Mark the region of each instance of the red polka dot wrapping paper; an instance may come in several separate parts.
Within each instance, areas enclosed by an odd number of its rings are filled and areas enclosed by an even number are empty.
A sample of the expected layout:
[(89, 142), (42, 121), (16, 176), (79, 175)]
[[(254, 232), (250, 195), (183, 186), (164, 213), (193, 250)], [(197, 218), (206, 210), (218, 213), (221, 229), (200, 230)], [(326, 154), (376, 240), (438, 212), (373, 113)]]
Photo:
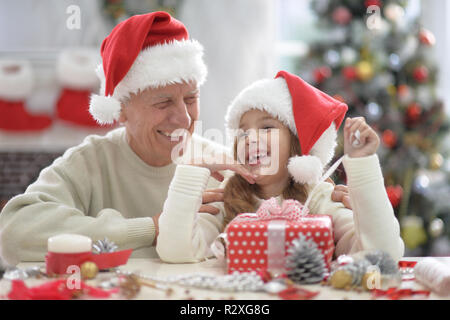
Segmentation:
[[(268, 268), (268, 232), (269, 224), (274, 220), (265, 220), (249, 219), (249, 215), (241, 214), (228, 224), (226, 231), (227, 237), (227, 269), (228, 273), (241, 272), (258, 271)], [(297, 238), (302, 234), (308, 239), (313, 239), (323, 254), (327, 268), (329, 269), (334, 251), (334, 239), (331, 216), (318, 214), (301, 216), (298, 220), (285, 220), (285, 227), (284, 240), (285, 258), (293, 240)]]

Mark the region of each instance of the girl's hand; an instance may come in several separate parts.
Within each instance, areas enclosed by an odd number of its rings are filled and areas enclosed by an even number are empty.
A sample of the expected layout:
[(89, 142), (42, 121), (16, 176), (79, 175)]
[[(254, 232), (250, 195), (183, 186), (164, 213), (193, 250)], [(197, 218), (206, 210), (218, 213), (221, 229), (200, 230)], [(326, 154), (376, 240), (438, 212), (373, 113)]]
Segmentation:
[(357, 117), (353, 118), (347, 118), (345, 122), (344, 131), (344, 153), (353, 158), (369, 156), (374, 154), (378, 148), (380, 141), (379, 137), (376, 133), (365, 121), (364, 117)]
[(220, 171), (229, 170), (233, 171), (241, 176), (251, 184), (255, 183), (257, 176), (253, 174), (247, 169), (242, 165), (238, 163), (232, 158), (224, 154), (224, 156), (217, 158), (221, 160), (217, 161), (216, 159), (194, 159), (185, 164), (202, 167), (209, 169), (211, 173), (211, 176), (220, 182), (224, 181), (224, 178)]

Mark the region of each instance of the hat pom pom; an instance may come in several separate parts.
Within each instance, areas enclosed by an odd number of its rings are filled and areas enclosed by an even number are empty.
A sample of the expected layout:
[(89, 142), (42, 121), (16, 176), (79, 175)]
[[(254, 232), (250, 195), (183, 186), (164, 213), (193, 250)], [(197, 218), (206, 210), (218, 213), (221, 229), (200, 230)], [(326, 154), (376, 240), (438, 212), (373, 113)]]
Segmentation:
[(323, 166), (321, 160), (315, 156), (308, 155), (304, 156), (299, 156), (291, 157), (287, 167), (289, 172), (293, 178), (297, 183), (304, 184), (313, 184), (318, 182), (323, 173)]
[(121, 110), (121, 106), (120, 102), (116, 99), (112, 97), (108, 96), (109, 97), (93, 94), (91, 97), (89, 110), (92, 115), (97, 122), (101, 124), (112, 124), (114, 121), (119, 119), (120, 114)]

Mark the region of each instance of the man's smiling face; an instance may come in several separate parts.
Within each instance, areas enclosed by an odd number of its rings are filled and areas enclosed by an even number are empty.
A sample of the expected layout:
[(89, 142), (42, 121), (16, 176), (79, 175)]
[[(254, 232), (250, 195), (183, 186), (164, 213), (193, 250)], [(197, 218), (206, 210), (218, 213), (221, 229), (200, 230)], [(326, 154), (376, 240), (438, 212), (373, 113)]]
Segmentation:
[(154, 166), (162, 166), (167, 165), (172, 162), (171, 157), (172, 150), (182, 139), (186, 139), (186, 136), (181, 136), (177, 139), (170, 135), (178, 129), (186, 129), (191, 135), (194, 129), (194, 122), (199, 118), (199, 90), (195, 82), (183, 82), (169, 85), (157, 88), (150, 88), (136, 94), (131, 95), (130, 99), (123, 105), (119, 121), (125, 124), (127, 132), (127, 138), (131, 148), (140, 158), (148, 164)]

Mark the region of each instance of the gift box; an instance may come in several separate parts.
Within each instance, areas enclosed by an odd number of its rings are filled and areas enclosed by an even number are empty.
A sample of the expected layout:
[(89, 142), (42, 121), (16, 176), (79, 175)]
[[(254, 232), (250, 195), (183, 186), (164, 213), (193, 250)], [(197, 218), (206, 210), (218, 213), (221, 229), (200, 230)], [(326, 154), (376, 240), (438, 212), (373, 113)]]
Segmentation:
[(285, 261), (291, 242), (302, 234), (308, 239), (313, 239), (324, 258), (326, 266), (329, 270), (334, 251), (334, 238), (331, 218), (329, 215), (309, 214), (297, 200), (285, 200), (280, 207), (276, 199), (272, 198), (263, 202), (256, 213), (244, 213), (239, 215), (230, 222), (225, 230), (227, 249), (227, 263), (228, 273), (266, 270), (276, 273), (283, 273), (285, 269)]

